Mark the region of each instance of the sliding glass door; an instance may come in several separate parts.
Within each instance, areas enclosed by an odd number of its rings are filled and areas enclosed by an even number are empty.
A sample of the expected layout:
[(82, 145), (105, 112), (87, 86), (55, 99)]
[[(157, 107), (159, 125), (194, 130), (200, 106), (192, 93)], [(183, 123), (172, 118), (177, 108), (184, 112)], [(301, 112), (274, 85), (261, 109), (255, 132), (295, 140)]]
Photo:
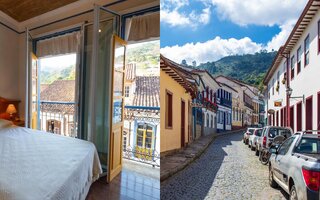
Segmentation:
[[(82, 61), (83, 65), (81, 73), (82, 86), (81, 95), (80, 119), (79, 129), (81, 134), (81, 138), (93, 142), (96, 146), (103, 169), (106, 175), (108, 173), (108, 181), (112, 181), (109, 172), (114, 171), (110, 167), (114, 166), (110, 160), (111, 153), (110, 155), (110, 150), (112, 127), (112, 122), (113, 112), (111, 112), (113, 104), (112, 91), (113, 87), (113, 66), (112, 62), (114, 45), (113, 47), (114, 34), (115, 35), (119, 34), (119, 24), (120, 16), (117, 14), (102, 7), (95, 6), (93, 23), (88, 23), (83, 26), (84, 33), (83, 36), (83, 48)], [(117, 160), (121, 160), (121, 153), (116, 156)], [(121, 172), (121, 168), (117, 167), (117, 173)], [(122, 137), (118, 139), (122, 142)], [(121, 165), (122, 161), (117, 163)], [(121, 113), (124, 109), (120, 109)]]

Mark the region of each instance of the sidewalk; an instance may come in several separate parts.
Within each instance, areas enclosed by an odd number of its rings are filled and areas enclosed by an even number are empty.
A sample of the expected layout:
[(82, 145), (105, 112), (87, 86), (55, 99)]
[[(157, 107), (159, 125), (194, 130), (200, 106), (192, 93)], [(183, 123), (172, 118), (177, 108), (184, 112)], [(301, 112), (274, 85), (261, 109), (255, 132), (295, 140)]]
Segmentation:
[(183, 169), (199, 157), (201, 156), (201, 155), (213, 141), (215, 138), (226, 134), (230, 134), (242, 131), (246, 130), (245, 129), (241, 129), (239, 130), (229, 131), (227, 132), (209, 135), (207, 136), (203, 136), (198, 139), (192, 143), (187, 147), (178, 151), (177, 152), (170, 155), (164, 156), (166, 157), (161, 158), (160, 171), (160, 180), (161, 182), (172, 176)]

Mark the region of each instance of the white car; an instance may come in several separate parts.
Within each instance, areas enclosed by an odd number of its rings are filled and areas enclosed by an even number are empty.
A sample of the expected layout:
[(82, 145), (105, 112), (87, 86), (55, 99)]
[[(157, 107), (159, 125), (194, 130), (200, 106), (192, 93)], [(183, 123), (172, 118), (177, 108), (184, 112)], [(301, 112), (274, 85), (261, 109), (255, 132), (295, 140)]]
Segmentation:
[(256, 129), (258, 128), (247, 128), (247, 129), (243, 136), (243, 142), (247, 145), (249, 142), (249, 136), (252, 135), (255, 130)]
[(259, 137), (261, 137), (262, 133), (262, 128), (257, 128), (259, 129), (255, 129), (252, 135), (249, 136), (249, 142), (248, 144), (250, 149), (251, 147), (251, 150), (255, 150), (256, 148)]

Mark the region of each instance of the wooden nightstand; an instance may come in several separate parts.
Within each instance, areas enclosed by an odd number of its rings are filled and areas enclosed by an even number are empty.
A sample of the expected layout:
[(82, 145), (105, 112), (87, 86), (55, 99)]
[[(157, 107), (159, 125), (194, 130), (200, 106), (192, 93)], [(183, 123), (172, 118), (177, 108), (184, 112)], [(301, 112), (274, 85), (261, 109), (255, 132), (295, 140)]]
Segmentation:
[(21, 120), (17, 121), (12, 121), (14, 125), (22, 127), (26, 126), (25, 125), (25, 121), (24, 120)]

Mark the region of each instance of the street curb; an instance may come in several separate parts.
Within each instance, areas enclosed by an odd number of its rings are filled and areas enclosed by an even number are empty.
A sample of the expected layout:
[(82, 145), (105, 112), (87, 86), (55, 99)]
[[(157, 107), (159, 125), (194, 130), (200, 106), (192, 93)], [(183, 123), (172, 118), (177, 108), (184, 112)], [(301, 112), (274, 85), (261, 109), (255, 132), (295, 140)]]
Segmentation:
[[(205, 144), (204, 144), (203, 148), (198, 151), (194, 156), (188, 159), (183, 163), (167, 173), (164, 174), (160, 176), (160, 182), (162, 182), (166, 180), (170, 177), (186, 168), (188, 166), (202, 155), (212, 143), (216, 138), (229, 134), (233, 134), (241, 131), (245, 131), (247, 129), (237, 129), (239, 130), (235, 130), (222, 133), (214, 134), (210, 140), (210, 141)], [(160, 165), (160, 169), (161, 171), (161, 167)]]

